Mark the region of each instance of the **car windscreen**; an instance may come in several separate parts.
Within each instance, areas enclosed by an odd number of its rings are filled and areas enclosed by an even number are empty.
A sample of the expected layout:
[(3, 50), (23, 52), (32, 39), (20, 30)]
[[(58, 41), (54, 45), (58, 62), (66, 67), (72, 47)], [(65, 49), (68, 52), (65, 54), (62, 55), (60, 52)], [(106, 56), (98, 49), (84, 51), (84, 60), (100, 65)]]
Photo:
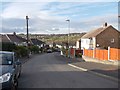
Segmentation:
[(13, 61), (13, 54), (5, 53), (0, 53), (0, 65), (11, 65)]

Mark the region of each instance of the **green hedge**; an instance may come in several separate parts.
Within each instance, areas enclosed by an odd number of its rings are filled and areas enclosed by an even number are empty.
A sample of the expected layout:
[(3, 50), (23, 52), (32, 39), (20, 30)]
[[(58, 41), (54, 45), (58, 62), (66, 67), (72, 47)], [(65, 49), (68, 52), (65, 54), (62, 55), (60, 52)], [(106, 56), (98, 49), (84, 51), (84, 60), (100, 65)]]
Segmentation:
[(18, 46), (12, 43), (8, 42), (4, 42), (0, 43), (0, 50), (3, 51), (11, 51), (16, 52), (18, 57), (24, 57), (28, 56), (28, 55), (30, 52), (35, 53), (39, 53), (40, 50), (38, 46), (29, 46), (29, 48), (28, 48), (25, 46)]
[(0, 50), (3, 51), (12, 51), (16, 49), (16, 45), (13, 43), (7, 42), (3, 42), (1, 43), (0, 44)]
[(39, 53), (40, 50), (38, 46), (32, 45), (34, 46), (30, 46), (29, 49), (32, 53)]
[(28, 48), (25, 46), (16, 46), (16, 49), (13, 51), (17, 53), (18, 57), (24, 57), (28, 56), (29, 52)]

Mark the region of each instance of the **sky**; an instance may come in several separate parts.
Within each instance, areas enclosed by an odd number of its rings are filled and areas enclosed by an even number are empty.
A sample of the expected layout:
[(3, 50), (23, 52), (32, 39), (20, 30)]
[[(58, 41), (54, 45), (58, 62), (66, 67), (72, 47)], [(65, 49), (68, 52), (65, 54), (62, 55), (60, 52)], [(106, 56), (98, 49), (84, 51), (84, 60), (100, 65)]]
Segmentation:
[[(91, 2), (90, 2), (86, 0), (82, 1), (72, 0), (68, 2), (68, 1), (63, 0), (59, 1), (55, 0), (47, 0), (37, 1), (31, 0), (27, 1), (27, 0), (21, 2), (20, 0), (13, 0), (12, 2), (9, 0), (5, 0), (0, 3), (0, 33), (11, 33), (15, 32), (18, 33), (22, 33), (26, 34), (26, 16), (30, 17), (29, 18), (29, 33), (34, 34), (64, 34), (69, 33), (69, 23), (70, 25), (70, 33), (77, 33), (88, 32), (88, 31), (104, 26), (102, 25), (106, 22), (109, 24), (107, 25), (111, 25), (117, 29), (118, 29), (118, 2), (114, 0), (110, 0), (110, 2), (105, 2), (105, 0), (94, 0)], [(66, 21), (68, 18), (70, 21), (71, 22)]]

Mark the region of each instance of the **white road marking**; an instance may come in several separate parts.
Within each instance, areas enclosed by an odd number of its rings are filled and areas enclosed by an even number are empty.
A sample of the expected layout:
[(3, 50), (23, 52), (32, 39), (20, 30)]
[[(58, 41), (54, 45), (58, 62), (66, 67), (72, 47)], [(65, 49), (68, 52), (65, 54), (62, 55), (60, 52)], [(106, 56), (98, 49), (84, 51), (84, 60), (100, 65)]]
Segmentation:
[(76, 65), (68, 64), (70, 66), (78, 69), (84, 71), (89, 71), (87, 69), (75, 66)]
[(72, 64), (67, 64), (70, 66), (78, 69), (84, 71), (88, 71), (89, 72), (97, 75), (100, 76), (111, 79), (111, 80), (119, 82), (117, 81), (119, 81), (118, 78), (114, 78), (114, 77), (103, 74), (92, 71), (90, 71), (87, 69), (76, 66)]

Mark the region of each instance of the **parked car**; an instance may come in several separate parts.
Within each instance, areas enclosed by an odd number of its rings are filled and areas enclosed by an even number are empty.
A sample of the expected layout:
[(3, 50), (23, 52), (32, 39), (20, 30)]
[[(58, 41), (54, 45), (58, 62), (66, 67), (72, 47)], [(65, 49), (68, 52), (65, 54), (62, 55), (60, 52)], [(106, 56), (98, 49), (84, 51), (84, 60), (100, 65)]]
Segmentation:
[(16, 90), (18, 85), (18, 77), (20, 76), (21, 72), (21, 63), (14, 52), (2, 51), (0, 51), (0, 83), (2, 86), (2, 90), (6, 89), (11, 90)]
[(47, 53), (52, 53), (52, 51), (53, 50), (49, 49), (48, 48)]
[(53, 51), (56, 52), (60, 52), (60, 49), (58, 48), (54, 48)]

